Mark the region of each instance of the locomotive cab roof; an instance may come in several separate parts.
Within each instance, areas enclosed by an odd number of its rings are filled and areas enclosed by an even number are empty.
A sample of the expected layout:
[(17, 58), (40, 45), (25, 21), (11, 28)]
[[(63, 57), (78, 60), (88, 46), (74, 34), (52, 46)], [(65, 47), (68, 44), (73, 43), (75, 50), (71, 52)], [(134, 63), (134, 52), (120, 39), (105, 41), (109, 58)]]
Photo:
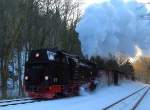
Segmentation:
[(39, 63), (52, 61), (65, 62), (69, 64), (70, 63), (74, 64), (78, 64), (78, 66), (87, 68), (91, 68), (96, 67), (95, 63), (93, 63), (86, 59), (80, 59), (80, 57), (76, 55), (70, 54), (66, 52), (55, 49), (42, 49), (38, 50), (33, 50), (29, 51), (29, 55), (27, 64), (28, 63)]
[(55, 49), (40, 49), (38, 50), (31, 50), (29, 51), (28, 60), (29, 62), (44, 61), (45, 62), (50, 60), (54, 60), (56, 57), (61, 59), (62, 58), (66, 57), (71, 59), (75, 61), (76, 63), (79, 59), (79, 56), (70, 54), (66, 52)]

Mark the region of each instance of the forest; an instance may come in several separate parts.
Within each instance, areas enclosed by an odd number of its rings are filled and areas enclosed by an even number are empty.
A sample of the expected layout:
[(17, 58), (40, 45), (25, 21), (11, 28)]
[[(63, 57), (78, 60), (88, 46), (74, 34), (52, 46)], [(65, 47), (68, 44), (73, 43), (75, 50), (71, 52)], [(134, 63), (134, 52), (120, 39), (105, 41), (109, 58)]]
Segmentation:
[[(18, 88), (17, 94), (18, 93), (17, 97), (21, 97), (25, 95), (23, 91), (23, 83), (24, 65), (27, 59), (29, 50), (47, 48), (55, 48), (60, 50), (64, 50), (72, 54), (75, 54), (83, 57), (81, 50), (80, 42), (78, 38), (78, 34), (75, 30), (76, 25), (80, 19), (81, 15), (81, 5), (82, 5), (79, 1), (71, 0), (0, 0), (0, 94), (1, 98), (12, 98), (8, 95), (11, 94), (8, 92), (9, 88), (13, 89)], [(133, 74), (134, 72), (133, 66), (131, 64), (128, 60), (124, 62), (124, 58), (119, 60), (113, 56), (110, 55), (110, 60), (105, 60), (99, 56), (91, 58), (90, 60), (98, 64), (101, 68), (105, 68), (122, 70), (124, 73)]]

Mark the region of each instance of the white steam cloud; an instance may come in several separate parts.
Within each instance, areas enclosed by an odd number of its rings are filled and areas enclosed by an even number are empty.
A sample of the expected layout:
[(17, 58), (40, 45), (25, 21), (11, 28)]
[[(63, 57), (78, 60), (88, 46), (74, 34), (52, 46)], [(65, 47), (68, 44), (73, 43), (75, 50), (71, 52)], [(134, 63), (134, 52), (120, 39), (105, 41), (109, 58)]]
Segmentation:
[(109, 54), (111, 54), (115, 55), (118, 53), (122, 53), (132, 57), (135, 55), (136, 50), (135, 46), (137, 46), (143, 50), (144, 54), (150, 54), (150, 21), (148, 20), (144, 20), (141, 16), (146, 14), (148, 12), (147, 11), (146, 7), (139, 3), (133, 0), (129, 2), (125, 2), (122, 0), (112, 0), (108, 1), (106, 0), (105, 2), (97, 4), (94, 4), (88, 7), (85, 12), (80, 21), (77, 25), (76, 30), (79, 34), (79, 39), (81, 43), (82, 51), (84, 55), (89, 57), (94, 56), (109, 56)]

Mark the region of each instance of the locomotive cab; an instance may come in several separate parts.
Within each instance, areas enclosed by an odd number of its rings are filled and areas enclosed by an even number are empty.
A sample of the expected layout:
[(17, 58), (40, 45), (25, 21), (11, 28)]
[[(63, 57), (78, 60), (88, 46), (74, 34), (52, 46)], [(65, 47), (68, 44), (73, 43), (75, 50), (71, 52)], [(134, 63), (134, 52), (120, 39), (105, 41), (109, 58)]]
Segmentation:
[(68, 63), (66, 57), (62, 53), (58, 51), (54, 52), (46, 50), (34, 50), (29, 53), (29, 58), (25, 65), (25, 73), (24, 78), (25, 90), (29, 92), (27, 93), (40, 92), (54, 91), (59, 93), (60, 92), (62, 88), (61, 85), (63, 85), (69, 83), (70, 79), (70, 74), (67, 70), (69, 69)]

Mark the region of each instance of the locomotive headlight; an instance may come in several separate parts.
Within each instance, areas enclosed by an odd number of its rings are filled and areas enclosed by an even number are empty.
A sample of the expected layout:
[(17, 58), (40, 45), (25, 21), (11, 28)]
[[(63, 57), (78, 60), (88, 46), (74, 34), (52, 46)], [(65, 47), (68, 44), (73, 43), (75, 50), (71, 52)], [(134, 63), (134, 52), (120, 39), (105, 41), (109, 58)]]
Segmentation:
[(37, 58), (41, 55), (38, 53), (36, 53), (35, 56)]
[(48, 80), (50, 78), (47, 76), (45, 76), (45, 80)]
[(28, 76), (25, 76), (25, 80), (28, 80)]

